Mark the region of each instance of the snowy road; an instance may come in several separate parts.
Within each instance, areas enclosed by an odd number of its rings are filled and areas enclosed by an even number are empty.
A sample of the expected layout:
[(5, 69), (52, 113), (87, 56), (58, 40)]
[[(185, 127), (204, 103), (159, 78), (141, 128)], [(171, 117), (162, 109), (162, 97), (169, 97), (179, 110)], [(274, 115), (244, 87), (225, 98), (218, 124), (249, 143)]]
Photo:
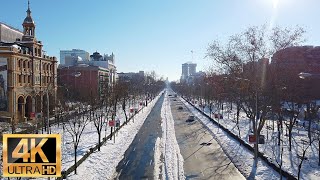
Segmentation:
[(160, 113), (164, 98), (162, 95), (161, 97), (152, 110), (130, 146), (129, 147), (126, 152), (123, 159), (121, 160), (116, 169), (118, 174), (117, 178), (122, 179), (152, 179), (154, 171), (154, 149), (157, 138), (162, 136), (161, 122), (161, 118)]
[[(184, 171), (186, 179), (245, 179), (243, 176), (229, 159), (206, 127), (203, 126), (200, 122), (196, 120), (192, 122), (186, 122), (186, 121), (191, 113), (178, 98), (171, 97), (170, 100), (172, 116), (173, 116), (176, 137), (180, 148), (181, 153), (184, 159)], [(180, 106), (184, 109), (179, 109)]]

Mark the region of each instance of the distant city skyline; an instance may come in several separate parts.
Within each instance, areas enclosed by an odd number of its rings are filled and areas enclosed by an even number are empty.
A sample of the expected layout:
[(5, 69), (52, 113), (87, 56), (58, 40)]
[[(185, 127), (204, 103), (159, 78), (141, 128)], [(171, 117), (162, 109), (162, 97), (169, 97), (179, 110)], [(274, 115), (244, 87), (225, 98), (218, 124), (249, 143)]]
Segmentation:
[[(109, 1), (99, 0), (92, 2), (84, 0), (72, 1), (64, 1), (60, 0), (50, 1), (31, 0), (30, 5), (32, 16), (36, 24), (36, 33), (37, 39), (44, 42), (44, 50), (51, 56), (55, 56), (59, 59), (61, 50), (81, 49), (87, 51), (91, 54), (96, 51), (102, 54), (109, 54), (114, 53), (118, 72), (156, 71), (160, 76), (169, 77), (169, 81), (181, 79), (181, 64), (190, 61), (197, 64), (197, 71), (205, 71), (211, 64), (210, 60), (204, 58), (208, 44), (217, 39), (224, 41), (230, 36), (241, 32), (249, 26), (266, 24), (270, 26), (293, 27), (297, 25), (302, 26), (307, 32), (305, 45), (320, 45), (320, 26), (316, 19), (320, 14), (318, 10), (320, 1), (316, 0), (244, 0), (238, 1), (234, 0), (216, 1), (209, 0), (195, 1), (190, 0), (160, 1), (136, 0)], [(1, 2), (0, 21), (21, 30), (21, 24), (26, 15), (27, 5), (27, 0), (12, 0)]]

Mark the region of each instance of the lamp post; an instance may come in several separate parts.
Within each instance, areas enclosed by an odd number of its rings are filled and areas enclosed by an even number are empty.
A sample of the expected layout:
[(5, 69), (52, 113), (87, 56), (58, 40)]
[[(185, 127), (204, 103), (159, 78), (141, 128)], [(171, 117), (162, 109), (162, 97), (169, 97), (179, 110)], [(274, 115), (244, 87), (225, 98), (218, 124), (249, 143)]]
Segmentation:
[(301, 72), (298, 74), (299, 78), (303, 79), (312, 78), (320, 78), (320, 74), (314, 74), (306, 72)]

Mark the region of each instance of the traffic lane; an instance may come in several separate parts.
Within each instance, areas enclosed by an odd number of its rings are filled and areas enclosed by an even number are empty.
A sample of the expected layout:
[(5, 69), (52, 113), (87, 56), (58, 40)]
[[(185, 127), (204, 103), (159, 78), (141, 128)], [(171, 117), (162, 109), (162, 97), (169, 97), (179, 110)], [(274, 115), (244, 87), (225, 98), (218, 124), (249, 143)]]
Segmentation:
[[(187, 179), (245, 179), (241, 173), (236, 169), (234, 165), (230, 160), (225, 154), (219, 145), (211, 134), (206, 127), (201, 124), (196, 118), (194, 122), (186, 122), (187, 118), (192, 114), (184, 105), (178, 98), (171, 97), (171, 109), (172, 113), (175, 123), (175, 130), (176, 136), (180, 149), (181, 154), (184, 158), (184, 167), (185, 175)], [(180, 106), (183, 109), (179, 109)]]
[(161, 108), (164, 100), (164, 96), (162, 95), (151, 111), (144, 123), (135, 137), (132, 143), (129, 147), (125, 153), (124, 158), (120, 162), (116, 168), (118, 174), (117, 179), (153, 179), (154, 164), (153, 159), (154, 161), (154, 150), (155, 144), (157, 137), (162, 137), (161, 116)]

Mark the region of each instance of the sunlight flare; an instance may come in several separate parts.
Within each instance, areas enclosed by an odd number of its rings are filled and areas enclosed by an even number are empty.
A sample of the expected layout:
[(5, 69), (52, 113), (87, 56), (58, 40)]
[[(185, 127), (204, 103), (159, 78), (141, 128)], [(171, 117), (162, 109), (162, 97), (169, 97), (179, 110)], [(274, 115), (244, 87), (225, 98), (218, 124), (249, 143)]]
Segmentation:
[(279, 0), (272, 0), (273, 4), (273, 8), (276, 9), (277, 9), (279, 2)]

